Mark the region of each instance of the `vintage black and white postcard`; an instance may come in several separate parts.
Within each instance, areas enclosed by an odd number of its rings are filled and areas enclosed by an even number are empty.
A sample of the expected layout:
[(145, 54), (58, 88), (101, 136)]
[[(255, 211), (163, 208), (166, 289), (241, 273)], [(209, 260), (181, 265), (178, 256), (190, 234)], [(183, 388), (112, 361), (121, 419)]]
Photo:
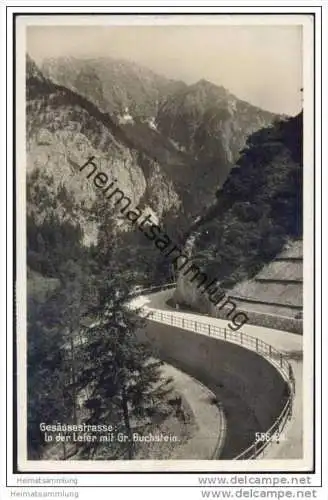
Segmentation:
[(15, 28), (16, 238), (16, 390), (17, 470), (21, 472), (60, 472), (307, 471), (313, 470), (314, 342), (314, 120), (314, 60), (313, 21), (312, 15), (90, 15), (18, 15)]

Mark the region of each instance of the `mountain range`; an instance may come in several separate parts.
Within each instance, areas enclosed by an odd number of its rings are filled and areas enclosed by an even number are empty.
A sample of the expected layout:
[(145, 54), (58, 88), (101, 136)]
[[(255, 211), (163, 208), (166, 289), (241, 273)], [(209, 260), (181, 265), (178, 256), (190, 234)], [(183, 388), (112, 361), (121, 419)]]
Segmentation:
[[(76, 175), (77, 167), (93, 156), (102, 169), (118, 180), (118, 185), (133, 202), (153, 213), (156, 220), (171, 219), (187, 228), (190, 223), (215, 201), (215, 193), (222, 186), (251, 133), (274, 122), (280, 117), (239, 100), (225, 89), (204, 80), (189, 86), (182, 82), (168, 79), (134, 63), (107, 58), (83, 60), (70, 57), (45, 60), (39, 68), (28, 55), (26, 65), (27, 165), (29, 184), (28, 198), (29, 210), (41, 219), (52, 209), (64, 217), (76, 218), (82, 226), (86, 242), (95, 240), (98, 224), (88, 215), (95, 201), (95, 192)], [(71, 203), (71, 215), (58, 200), (58, 192), (66, 189)], [(51, 208), (39, 198), (47, 192), (53, 202)]]
[(159, 75), (147, 68), (138, 65), (134, 62), (110, 58), (78, 59), (73, 57), (48, 58), (42, 62), (41, 69), (42, 73), (53, 81), (79, 93), (93, 102), (101, 111), (113, 114), (122, 113), (127, 106), (134, 117), (144, 118), (156, 115), (159, 106), (170, 94), (188, 86), (184, 82), (172, 80)]

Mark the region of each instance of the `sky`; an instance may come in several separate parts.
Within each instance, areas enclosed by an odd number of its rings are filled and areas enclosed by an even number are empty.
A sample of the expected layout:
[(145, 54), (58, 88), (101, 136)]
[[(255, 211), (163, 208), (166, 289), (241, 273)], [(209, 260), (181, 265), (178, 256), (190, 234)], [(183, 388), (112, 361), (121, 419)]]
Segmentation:
[(302, 27), (298, 25), (252, 25), (232, 25), (220, 26), (216, 25), (118, 26), (88, 26), (31, 26), (27, 28), (26, 42), (27, 52), (38, 64), (48, 57), (71, 56), (84, 58), (109, 56), (133, 61), (147, 67), (160, 74), (192, 84), (203, 78), (226, 88), (239, 98), (269, 111), (291, 115), (297, 114), (301, 110), (302, 66)]

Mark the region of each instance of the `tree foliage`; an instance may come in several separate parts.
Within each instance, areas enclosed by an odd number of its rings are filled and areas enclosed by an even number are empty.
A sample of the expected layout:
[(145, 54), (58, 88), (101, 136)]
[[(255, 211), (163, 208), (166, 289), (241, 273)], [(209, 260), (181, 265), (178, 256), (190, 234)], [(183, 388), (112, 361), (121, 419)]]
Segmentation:
[[(35, 217), (30, 216), (28, 226), (28, 262), (31, 267), (44, 275), (56, 277), (57, 287), (42, 301), (30, 298), (28, 308), (28, 452), (32, 458), (41, 458), (45, 447), (44, 437), (39, 428), (41, 421), (49, 424), (59, 422), (69, 423), (116, 424), (116, 431), (121, 430), (128, 438), (127, 443), (103, 446), (101, 450), (103, 458), (134, 458), (133, 431), (142, 429), (156, 412), (160, 414), (161, 400), (170, 389), (170, 381), (161, 379), (161, 362), (153, 358), (149, 347), (139, 341), (136, 332), (144, 327), (144, 321), (128, 307), (132, 287), (135, 282), (135, 277), (120, 258), (120, 250), (114, 218), (100, 204), (95, 204), (94, 217), (101, 215), (97, 242), (87, 249), (82, 247), (81, 230), (64, 219), (49, 215), (40, 221)], [(78, 458), (89, 458), (99, 451), (99, 444), (79, 443), (73, 451)], [(36, 259), (30, 259), (32, 251)]]
[(217, 276), (221, 281), (222, 286), (230, 287), (240, 280), (254, 276), (264, 264), (276, 256), (288, 238), (302, 238), (302, 205), (303, 189), (302, 180), (303, 176), (302, 155), (302, 113), (294, 118), (276, 122), (273, 126), (260, 130), (249, 137), (246, 147), (224, 185), (217, 193), (217, 203), (211, 214), (205, 221), (195, 243), (195, 252), (209, 272)]
[[(121, 454), (131, 460), (134, 456), (134, 449), (132, 435), (134, 429), (140, 429), (159, 408), (162, 399), (166, 393), (170, 391), (170, 380), (161, 380), (160, 368), (163, 363), (152, 358), (152, 353), (148, 346), (138, 340), (137, 331), (145, 327), (145, 322), (128, 306), (131, 290), (131, 283), (118, 259), (113, 258), (117, 252), (116, 245), (117, 241), (113, 239), (111, 221), (105, 217), (100, 227), (96, 253), (93, 260), (92, 287), (94, 294), (89, 310), (89, 324), (82, 329), (84, 341), (80, 346), (80, 356), (83, 361), (83, 367), (79, 374), (78, 383), (81, 388), (87, 388), (87, 397), (84, 405), (88, 411), (88, 422), (101, 423), (111, 422), (127, 436), (128, 442), (119, 446), (108, 447), (107, 451), (114, 458)], [(88, 457), (97, 451), (99, 444), (92, 444), (83, 450)]]

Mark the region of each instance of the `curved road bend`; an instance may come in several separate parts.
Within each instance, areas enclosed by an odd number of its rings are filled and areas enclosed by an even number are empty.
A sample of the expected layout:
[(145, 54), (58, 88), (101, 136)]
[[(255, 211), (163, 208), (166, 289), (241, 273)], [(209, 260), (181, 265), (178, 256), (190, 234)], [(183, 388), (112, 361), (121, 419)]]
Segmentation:
[[(285, 355), (285, 357), (290, 363), (292, 367), (295, 379), (295, 394), (291, 419), (286, 424), (282, 433), (282, 440), (277, 444), (274, 443), (266, 448), (262, 458), (269, 459), (279, 458), (282, 459), (301, 459), (303, 456), (303, 348), (303, 337), (300, 335), (253, 325), (244, 325), (241, 331), (271, 345)], [(168, 306), (166, 302), (172, 295), (172, 290), (166, 290), (156, 293), (135, 298), (132, 303), (138, 307), (145, 306), (148, 310), (168, 311), (180, 317), (214, 325), (220, 327), (228, 327), (229, 321), (200, 314), (176, 310)]]
[(218, 406), (212, 403), (212, 399), (215, 397), (213, 392), (198, 381), (192, 377), (170, 365), (164, 364), (162, 371), (165, 377), (172, 377), (174, 380), (174, 385), (177, 391), (185, 398), (193, 413), (196, 425), (191, 437), (184, 443), (176, 449), (170, 457), (171, 460), (178, 459), (182, 459), (189, 460), (193, 459), (202, 460), (208, 460), (220, 453), (225, 440), (225, 433), (226, 425), (224, 413)]

